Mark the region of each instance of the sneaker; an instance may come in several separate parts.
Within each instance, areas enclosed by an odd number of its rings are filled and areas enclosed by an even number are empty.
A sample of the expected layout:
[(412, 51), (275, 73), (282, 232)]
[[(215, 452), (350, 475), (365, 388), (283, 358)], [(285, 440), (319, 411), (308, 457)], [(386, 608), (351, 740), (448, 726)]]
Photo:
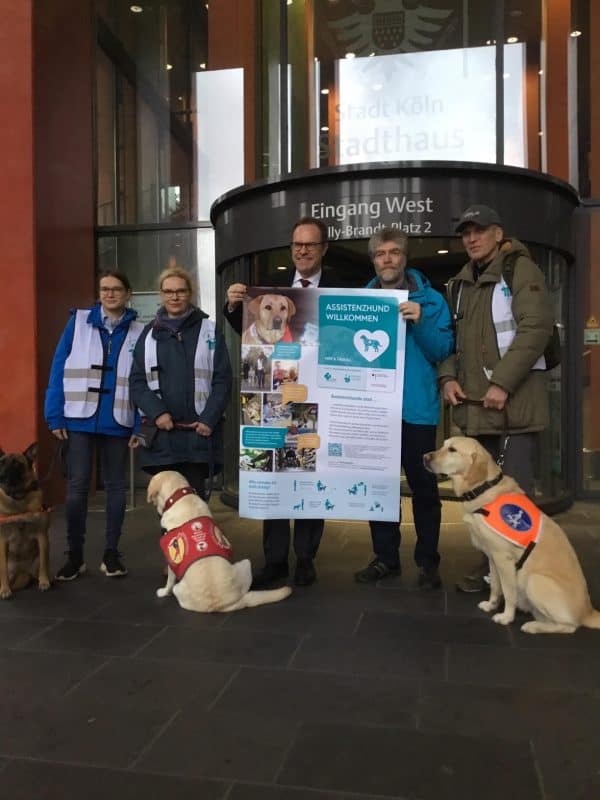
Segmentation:
[(419, 588), (427, 590), (432, 589), (437, 589), (441, 587), (442, 583), (437, 567), (431, 568), (421, 568), (419, 572), (418, 583)]
[(100, 567), (100, 570), (108, 577), (115, 577), (124, 576), (128, 575), (127, 570), (121, 561), (119, 552), (116, 550), (106, 550), (103, 558), (103, 562)]
[(359, 583), (370, 583), (378, 581), (387, 577), (399, 576), (401, 572), (400, 566), (395, 567), (391, 567), (376, 558), (371, 561), (367, 567), (354, 574), (355, 581)]
[(267, 563), (254, 577), (250, 589), (253, 590), (262, 590), (271, 588), (289, 576), (289, 571), (288, 562), (278, 562), (276, 563)]
[(64, 565), (56, 574), (55, 579), (61, 581), (71, 581), (75, 579), (86, 571), (86, 566), (80, 557), (77, 557), (70, 553), (69, 552), (67, 561)]
[(468, 593), (478, 593), (483, 592), (489, 589), (489, 563), (486, 556), (482, 556), (480, 562), (456, 584), (457, 591)]

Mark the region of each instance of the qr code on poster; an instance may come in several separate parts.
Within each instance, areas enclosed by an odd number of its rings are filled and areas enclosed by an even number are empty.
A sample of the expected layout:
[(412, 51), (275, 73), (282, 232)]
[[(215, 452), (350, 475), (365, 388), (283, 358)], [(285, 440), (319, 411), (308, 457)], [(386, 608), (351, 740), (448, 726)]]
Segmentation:
[(342, 445), (339, 443), (328, 443), (328, 455), (335, 457), (342, 457)]

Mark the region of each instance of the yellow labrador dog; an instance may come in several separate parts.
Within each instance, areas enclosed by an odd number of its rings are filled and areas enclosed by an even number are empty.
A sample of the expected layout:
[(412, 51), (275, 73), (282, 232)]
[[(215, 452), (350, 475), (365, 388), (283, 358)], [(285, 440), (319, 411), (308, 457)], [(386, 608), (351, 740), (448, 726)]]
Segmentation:
[[(487, 612), (497, 611), (503, 595), (505, 604), (503, 611), (492, 616), (495, 623), (507, 625), (514, 621), (516, 607), (533, 614), (534, 620), (522, 625), (521, 630), (527, 633), (572, 633), (580, 626), (600, 629), (600, 613), (592, 608), (586, 582), (576, 555), (564, 532), (555, 522), (531, 504), (513, 479), (504, 475), (488, 453), (476, 440), (466, 437), (453, 437), (446, 440), (441, 448), (424, 456), (425, 466), (435, 474), (445, 474), (451, 478), (454, 492), (464, 501), (464, 520), (469, 528), (473, 545), (488, 556), (490, 564), (491, 592), (489, 600), (479, 603), (479, 608)], [(526, 538), (539, 522), (536, 544), (525, 545)], [(492, 521), (503, 533), (505, 525), (507, 538), (490, 528)]]
[(290, 343), (293, 339), (288, 323), (296, 312), (296, 307), (292, 300), (285, 295), (277, 294), (266, 294), (255, 297), (248, 305), (249, 312), (255, 317), (255, 321), (242, 333), (242, 344), (275, 344), (281, 341)]
[[(174, 570), (169, 566), (166, 586), (157, 590), (157, 596), (162, 598), (174, 593), (182, 609), (199, 612), (227, 612), (283, 600), (292, 593), (288, 586), (268, 591), (249, 591), (252, 580), (251, 565), (248, 559), (233, 564), (225, 557), (215, 554), (200, 558), (192, 562), (178, 582)], [(199, 550), (205, 547), (207, 540), (202, 529), (203, 522), (213, 519), (209, 507), (198, 495), (191, 493), (187, 481), (180, 473), (173, 471), (164, 471), (154, 475), (148, 486), (147, 495), (148, 502), (154, 504), (161, 517), (161, 525), (168, 533), (174, 530), (180, 531), (189, 522), (195, 523), (191, 539), (193, 547)], [(218, 528), (209, 524), (213, 532), (214, 546), (224, 553), (230, 549), (229, 544)], [(169, 546), (169, 556), (172, 552), (176, 559), (182, 551), (181, 540), (176, 535)]]

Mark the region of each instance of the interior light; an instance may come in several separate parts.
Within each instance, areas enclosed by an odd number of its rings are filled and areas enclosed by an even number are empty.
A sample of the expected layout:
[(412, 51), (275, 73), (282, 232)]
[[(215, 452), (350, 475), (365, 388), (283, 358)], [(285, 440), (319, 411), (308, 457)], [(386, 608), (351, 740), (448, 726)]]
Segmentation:
[(543, 131), (538, 131), (538, 136), (541, 136), (539, 137), (543, 136)]
[(448, 254), (449, 252), (449, 250), (445, 249), (440, 249), (436, 251), (438, 252), (436, 253), (441, 254)]
[(327, 126), (321, 126), (320, 130), (324, 132), (325, 132), (329, 131), (329, 127)]
[(354, 59), (355, 57), (355, 53), (352, 52), (348, 52), (345, 54), (345, 58), (348, 59)]
[(507, 38), (507, 43), (514, 43), (518, 42), (518, 37), (514, 36), (511, 36)]
[(489, 45), (494, 45), (496, 44), (496, 40), (492, 39), (488, 39), (487, 41), (486, 39), (486, 44)]
[(199, 64), (200, 69), (206, 69), (206, 64), (207, 63), (203, 62)]
[(173, 65), (169, 63), (166, 63), (164, 69), (165, 67), (165, 70), (169, 71), (173, 69)]
[(582, 35), (582, 33), (581, 31), (576, 29), (570, 32), (570, 36), (573, 38), (576, 38)]
[(371, 52), (369, 55), (369, 57), (373, 57), (375, 56), (375, 52)]
[(326, 95), (330, 94), (329, 93), (329, 89), (328, 88), (325, 88), (321, 89), (321, 94)]
[(543, 69), (539, 69), (541, 70), (538, 70), (538, 74), (541, 75), (545, 74), (544, 73)]
[(277, 271), (285, 271), (289, 268), (285, 266), (279, 266), (275, 269), (277, 269)]
[(131, 5), (130, 8), (130, 12), (138, 14), (143, 12), (143, 7), (139, 5)]

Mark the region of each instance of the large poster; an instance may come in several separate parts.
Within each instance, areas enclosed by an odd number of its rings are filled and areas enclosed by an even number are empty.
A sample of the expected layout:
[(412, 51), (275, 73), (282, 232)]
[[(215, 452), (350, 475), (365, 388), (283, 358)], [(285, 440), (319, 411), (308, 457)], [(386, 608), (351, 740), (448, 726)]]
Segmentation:
[(401, 419), (404, 365), (405, 323), (398, 311), (399, 303), (407, 300), (407, 291), (270, 288), (255, 287), (248, 290), (249, 300), (245, 303), (241, 344), (241, 395), (239, 513), (248, 518), (325, 518), (394, 521), (399, 520), (401, 443)]

